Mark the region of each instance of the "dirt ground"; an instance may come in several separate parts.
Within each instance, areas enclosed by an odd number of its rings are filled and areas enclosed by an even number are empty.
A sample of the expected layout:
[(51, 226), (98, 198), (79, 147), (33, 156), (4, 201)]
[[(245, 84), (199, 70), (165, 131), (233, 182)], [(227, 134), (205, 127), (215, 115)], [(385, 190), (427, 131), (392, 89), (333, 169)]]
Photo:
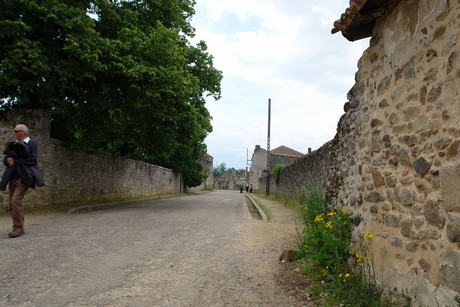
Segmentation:
[(296, 242), (297, 229), (301, 227), (301, 222), (299, 213), (296, 209), (289, 208), (269, 199), (251, 194), (251, 196), (269, 216), (269, 221), (259, 221), (255, 224), (247, 224), (243, 226), (242, 232), (251, 233), (241, 243), (253, 252), (258, 251), (266, 266), (260, 267), (259, 270), (264, 272), (267, 278), (273, 278), (274, 281), (286, 295), (292, 297), (294, 301), (298, 302), (298, 306), (316, 306), (310, 300), (308, 294), (309, 281), (300, 271), (295, 262), (273, 261), (273, 253), (267, 252), (271, 249), (279, 250), (280, 245), (283, 250), (293, 250), (297, 249)]

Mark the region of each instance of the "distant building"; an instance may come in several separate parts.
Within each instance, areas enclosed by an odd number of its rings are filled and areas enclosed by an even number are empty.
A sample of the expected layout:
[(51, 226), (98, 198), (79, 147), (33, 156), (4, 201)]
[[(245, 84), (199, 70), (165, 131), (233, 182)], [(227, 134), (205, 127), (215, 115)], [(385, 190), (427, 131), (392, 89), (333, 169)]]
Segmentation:
[(240, 184), (245, 182), (245, 171), (232, 171), (231, 173), (227, 173), (214, 178), (214, 189), (232, 190), (236, 190), (239, 189)]
[[(260, 190), (258, 184), (258, 179), (267, 175), (266, 171), (267, 169), (267, 150), (260, 147), (260, 145), (256, 145), (253, 153), (251, 161), (250, 176), (250, 181), (253, 185), (253, 190)], [(270, 169), (272, 173), (277, 164), (281, 164), (286, 165), (290, 164), (300, 158), (304, 156), (304, 154), (283, 145), (270, 151)]]

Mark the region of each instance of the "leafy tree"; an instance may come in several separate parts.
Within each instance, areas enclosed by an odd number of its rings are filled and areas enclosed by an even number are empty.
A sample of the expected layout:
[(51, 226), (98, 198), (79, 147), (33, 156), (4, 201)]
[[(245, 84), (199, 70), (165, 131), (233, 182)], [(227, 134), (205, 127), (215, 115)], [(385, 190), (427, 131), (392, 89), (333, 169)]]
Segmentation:
[(240, 169), (238, 170), (232, 167), (233, 168), (227, 168), (225, 162), (221, 162), (213, 171), (213, 176), (216, 177), (222, 176), (225, 175), (240, 174), (245, 172), (247, 170), (243, 169)]
[(3, 108), (43, 108), (50, 111), (52, 118), (52, 135), (59, 138), (80, 149), (103, 151), (119, 156), (125, 156), (165, 166), (183, 174), (186, 182), (189, 186), (199, 185), (204, 175), (199, 162), (206, 150), (204, 139), (212, 130), (211, 117), (205, 106), (205, 96), (211, 96), (216, 100), (220, 99), (221, 72), (213, 67), (212, 56), (208, 53), (206, 44), (202, 41), (194, 46), (187, 40), (195, 34), (190, 20), (194, 13), (195, 0), (135, 0), (131, 1), (111, 0), (2, 0), (0, 7), (0, 100)]
[(227, 163), (223, 162), (218, 165), (218, 166), (214, 168), (213, 172), (213, 176), (216, 177), (218, 177), (224, 174), (225, 174), (227, 167), (226, 169), (226, 164)]

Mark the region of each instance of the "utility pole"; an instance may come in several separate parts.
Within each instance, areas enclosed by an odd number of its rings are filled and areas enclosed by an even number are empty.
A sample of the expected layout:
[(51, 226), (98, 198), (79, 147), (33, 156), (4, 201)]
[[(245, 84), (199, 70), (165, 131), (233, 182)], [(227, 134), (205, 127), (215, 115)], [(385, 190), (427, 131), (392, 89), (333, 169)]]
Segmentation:
[(252, 160), (249, 160), (248, 147), (247, 149), (247, 166), (251, 166), (250, 162), (252, 162)]
[(245, 176), (248, 181), (250, 181), (250, 166), (251, 166), (249, 162), (252, 160), (249, 160), (248, 147), (247, 149), (246, 165), (246, 176)]
[(270, 171), (271, 166), (271, 162), (270, 143), (270, 131), (271, 111), (271, 100), (269, 97), (268, 102), (268, 126), (267, 145), (267, 166), (266, 170), (267, 170), (266, 190), (266, 196), (270, 195), (270, 177), (271, 169)]

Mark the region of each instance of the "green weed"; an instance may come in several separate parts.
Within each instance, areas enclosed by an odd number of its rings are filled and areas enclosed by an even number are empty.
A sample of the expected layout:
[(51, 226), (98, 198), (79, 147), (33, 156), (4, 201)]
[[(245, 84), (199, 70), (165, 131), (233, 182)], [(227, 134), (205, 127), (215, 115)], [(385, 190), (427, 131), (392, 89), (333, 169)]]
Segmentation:
[(391, 301), (384, 297), (375, 280), (374, 269), (374, 262), (371, 245), (373, 234), (365, 232), (362, 236), (363, 242), (360, 249), (354, 255), (350, 255), (350, 245), (352, 230), (352, 219), (345, 210), (334, 211), (328, 209), (328, 205), (321, 188), (317, 185), (310, 185), (302, 195), (299, 205), (304, 224), (301, 228), (297, 229), (296, 241), (298, 246), (296, 258), (302, 265), (302, 270), (308, 279), (313, 282), (309, 290), (309, 295), (322, 306), (368, 306), (373, 307), (392, 306)]

